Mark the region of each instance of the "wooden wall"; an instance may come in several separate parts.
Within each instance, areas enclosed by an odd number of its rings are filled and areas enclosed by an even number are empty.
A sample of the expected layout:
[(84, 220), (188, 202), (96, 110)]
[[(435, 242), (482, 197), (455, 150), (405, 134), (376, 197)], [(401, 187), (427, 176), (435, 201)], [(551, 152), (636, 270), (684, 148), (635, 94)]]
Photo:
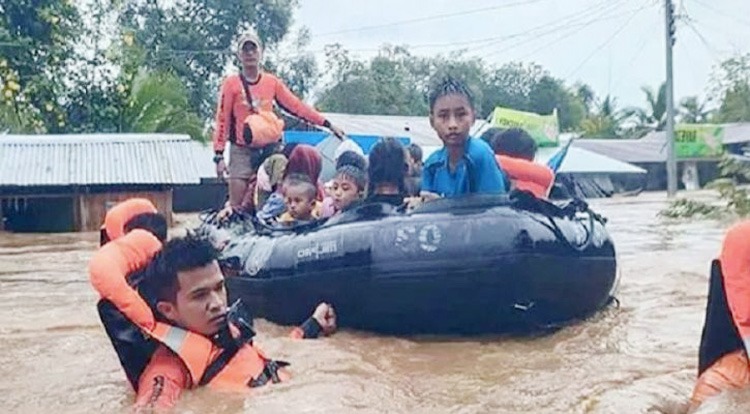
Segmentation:
[(77, 231), (97, 231), (103, 222), (108, 209), (119, 202), (132, 198), (144, 198), (150, 200), (156, 207), (158, 211), (166, 217), (169, 225), (172, 226), (172, 190), (166, 190), (162, 191), (118, 192), (87, 194), (78, 194), (75, 206), (75, 226)]

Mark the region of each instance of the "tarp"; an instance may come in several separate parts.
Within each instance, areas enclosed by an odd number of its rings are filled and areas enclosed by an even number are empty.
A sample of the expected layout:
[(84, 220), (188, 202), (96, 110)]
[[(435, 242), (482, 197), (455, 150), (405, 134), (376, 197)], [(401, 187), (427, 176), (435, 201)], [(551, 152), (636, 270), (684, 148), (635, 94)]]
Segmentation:
[[(316, 146), (330, 137), (333, 137), (338, 143), (342, 142), (329, 133), (320, 131), (284, 131), (284, 141), (291, 143), (301, 143)], [(374, 135), (350, 134), (352, 135), (347, 135), (347, 139), (351, 139), (361, 147), (366, 155), (370, 150), (382, 137)], [(403, 137), (396, 137), (404, 146), (408, 146), (411, 142), (409, 138)]]
[[(314, 145), (318, 150), (321, 155), (323, 166), (321, 174), (321, 180), (325, 182), (331, 179), (335, 172), (335, 153), (342, 141), (333, 135), (325, 134), (326, 136)], [(364, 153), (367, 154), (381, 137), (369, 136), (356, 136), (347, 136), (362, 148)], [(397, 138), (405, 147), (410, 143), (408, 138)], [(302, 142), (300, 141), (292, 141), (290, 140), (286, 142)]]
[(521, 128), (527, 131), (537, 143), (539, 147), (552, 146), (556, 146), (558, 142), (559, 130), (559, 124), (556, 110), (550, 115), (540, 115), (535, 113), (520, 111), (512, 109), (500, 107), (496, 107), (492, 115), (490, 123), (495, 127), (506, 128)]

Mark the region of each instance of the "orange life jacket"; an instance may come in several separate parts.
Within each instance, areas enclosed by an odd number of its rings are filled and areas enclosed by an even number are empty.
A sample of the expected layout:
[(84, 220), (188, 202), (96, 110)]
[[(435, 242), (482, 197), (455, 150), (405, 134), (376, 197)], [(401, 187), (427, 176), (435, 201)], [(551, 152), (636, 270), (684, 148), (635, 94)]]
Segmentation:
[(100, 246), (109, 241), (121, 237), (125, 232), (124, 228), (126, 223), (135, 216), (146, 213), (158, 213), (157, 209), (149, 200), (141, 198), (132, 198), (117, 204), (110, 209), (106, 214), (104, 223), (100, 228)]
[(538, 198), (546, 199), (554, 181), (554, 174), (551, 169), (546, 166), (527, 160), (501, 155), (495, 155), (498, 165), (507, 175), (513, 186), (517, 189), (531, 192)]
[(722, 357), (736, 351), (750, 349), (750, 220), (735, 225), (727, 231), (719, 259), (712, 263), (707, 307), (699, 354), (699, 374), (703, 373)]
[[(231, 352), (219, 347), (207, 337), (157, 320), (151, 308), (137, 290), (128, 283), (128, 276), (146, 266), (161, 248), (161, 243), (151, 234), (144, 230), (136, 229), (127, 234), (106, 244), (92, 258), (89, 265), (90, 281), (104, 301), (111, 303), (127, 320), (138, 327), (144, 334), (173, 351), (181, 360), (189, 373), (193, 386), (204, 385), (227, 390), (235, 390), (262, 385), (270, 381), (277, 382), (285, 378), (279, 376), (278, 369), (284, 365), (268, 359), (249, 341), (240, 345), (235, 351)], [(121, 358), (123, 365), (128, 363)], [(108, 333), (112, 338), (112, 333), (107, 329)], [(140, 377), (139, 372), (133, 377)], [(146, 367), (141, 364), (140, 370)], [(132, 384), (134, 379), (129, 375)]]

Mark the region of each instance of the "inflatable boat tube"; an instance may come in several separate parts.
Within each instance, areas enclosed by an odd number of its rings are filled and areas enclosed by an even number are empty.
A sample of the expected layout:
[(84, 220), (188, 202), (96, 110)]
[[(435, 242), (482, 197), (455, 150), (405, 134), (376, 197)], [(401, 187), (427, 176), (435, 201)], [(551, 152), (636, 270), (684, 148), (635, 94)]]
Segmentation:
[(563, 207), (536, 199), (524, 193), (515, 193), (511, 196), (476, 196), (459, 199), (444, 199), (425, 204), (414, 212), (404, 214), (385, 204), (362, 205), (328, 220), (283, 231), (255, 226), (256, 231), (233, 237), (222, 253), (222, 265), (228, 273), (227, 286), (231, 301), (240, 298), (255, 315), (280, 324), (293, 324), (305, 319), (320, 301), (333, 303), (337, 311), (339, 326), (382, 333), (403, 334), (497, 334), (538, 332), (586, 318), (607, 305), (613, 297), (617, 279), (615, 247), (605, 228), (605, 219), (592, 212), (583, 201), (574, 201)]

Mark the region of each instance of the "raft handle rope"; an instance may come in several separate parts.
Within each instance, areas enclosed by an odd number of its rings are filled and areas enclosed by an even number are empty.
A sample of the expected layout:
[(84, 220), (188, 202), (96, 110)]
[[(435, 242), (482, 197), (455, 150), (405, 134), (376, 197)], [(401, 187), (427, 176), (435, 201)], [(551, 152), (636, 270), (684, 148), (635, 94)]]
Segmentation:
[[(564, 207), (560, 207), (545, 200), (539, 199), (527, 192), (515, 190), (511, 192), (511, 200), (513, 204), (522, 208), (522, 210), (528, 210), (535, 211), (542, 214), (549, 222), (549, 224), (531, 215), (529, 217), (550, 230), (554, 234), (557, 239), (576, 251), (580, 252), (586, 250), (593, 241), (593, 230), (595, 225), (594, 221), (597, 221), (604, 225), (607, 220), (602, 216), (592, 211), (587, 203), (583, 200), (579, 198), (575, 198)], [(579, 245), (572, 243), (564, 234), (556, 222), (555, 218), (568, 218), (574, 220), (578, 213), (584, 213), (588, 215), (588, 226), (583, 225), (586, 235), (584, 241)]]

